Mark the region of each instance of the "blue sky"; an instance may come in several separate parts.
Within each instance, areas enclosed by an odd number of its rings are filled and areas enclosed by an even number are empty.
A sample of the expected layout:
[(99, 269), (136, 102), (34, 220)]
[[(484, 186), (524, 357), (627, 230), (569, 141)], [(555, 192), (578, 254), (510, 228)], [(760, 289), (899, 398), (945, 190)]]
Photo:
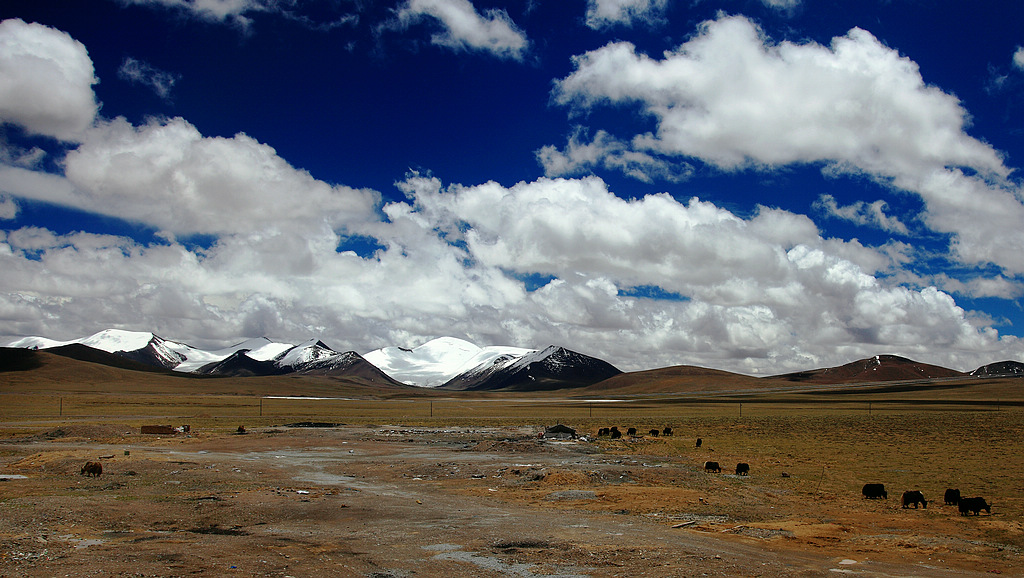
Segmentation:
[(670, 2), (666, 0), (517, 1), (407, 0), (384, 3), (349, 0), (7, 0), (0, 10), (0, 343), (31, 335), (70, 340), (108, 328), (149, 331), (200, 347), (218, 347), (259, 335), (294, 343), (318, 336), (334, 349), (362, 352), (389, 345), (414, 346), (446, 334), (479, 344), (540, 348), (554, 343), (602, 358), (625, 370), (692, 364), (760, 375), (839, 364), (884, 352), (964, 370), (1002, 359), (1024, 359), (1024, 232), (1020, 170), (1024, 149), (1024, 36), (1019, 2), (772, 0)]

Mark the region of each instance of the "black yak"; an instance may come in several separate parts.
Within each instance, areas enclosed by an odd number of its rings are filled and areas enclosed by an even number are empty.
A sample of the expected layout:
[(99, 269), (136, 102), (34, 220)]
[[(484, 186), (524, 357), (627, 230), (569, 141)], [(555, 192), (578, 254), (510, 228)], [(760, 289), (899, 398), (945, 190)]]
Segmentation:
[(927, 502), (921, 492), (916, 490), (911, 491), (904, 491), (902, 498), (902, 508), (908, 508), (912, 503), (915, 509), (916, 509), (920, 503), (923, 508), (927, 508)]
[(887, 493), (884, 487), (884, 484), (876, 483), (868, 483), (863, 486), (862, 493), (865, 498), (874, 499), (882, 498), (887, 500)]
[(960, 500), (960, 489), (946, 489), (944, 495), (944, 501), (946, 505), (957, 505)]
[(983, 497), (974, 497), (972, 498), (961, 498), (958, 505), (960, 514), (963, 515), (968, 515), (968, 512), (972, 512), (976, 515), (980, 515), (980, 512), (983, 508), (986, 512), (991, 513), (991, 506), (987, 503)]

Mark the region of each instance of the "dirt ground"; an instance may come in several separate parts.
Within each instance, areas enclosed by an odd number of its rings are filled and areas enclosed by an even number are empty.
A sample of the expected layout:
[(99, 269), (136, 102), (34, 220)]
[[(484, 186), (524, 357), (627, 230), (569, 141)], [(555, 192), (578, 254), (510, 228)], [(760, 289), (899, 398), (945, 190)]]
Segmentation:
[[(226, 431), (199, 431), (171, 436), (141, 435), (136, 427), (69, 425), (0, 438), (0, 576), (363, 576), (375, 578), (425, 576), (825, 576), (839, 573), (866, 576), (927, 576), (1024, 575), (1020, 518), (998, 510), (964, 518), (934, 494), (927, 509), (901, 509), (896, 487), (886, 500), (865, 500), (857, 492), (835, 491), (807, 469), (781, 472), (782, 465), (753, 460), (749, 477), (730, 474), (736, 464), (723, 461), (724, 473), (704, 473), (701, 453), (682, 454), (665, 440), (539, 440), (536, 426), (450, 427), (371, 425), (323, 427), (255, 426), (242, 435)], [(89, 478), (79, 473), (86, 460), (102, 463), (103, 475)]]

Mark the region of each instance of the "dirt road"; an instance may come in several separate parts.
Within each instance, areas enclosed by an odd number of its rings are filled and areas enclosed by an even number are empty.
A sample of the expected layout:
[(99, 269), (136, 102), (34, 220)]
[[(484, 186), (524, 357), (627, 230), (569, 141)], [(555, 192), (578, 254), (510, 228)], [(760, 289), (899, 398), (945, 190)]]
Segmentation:
[[(679, 459), (619, 454), (591, 441), (539, 440), (535, 428), (416, 428), (395, 426), (267, 427), (240, 434), (198, 432), (170, 437), (143, 436), (122, 426), (71, 426), (0, 442), (0, 576), (186, 576), (190, 575), (411, 577), (416, 576), (820, 576), (846, 573), (864, 576), (975, 576), (991, 572), (1021, 575), (1021, 554), (1012, 547), (947, 537), (922, 517), (919, 526), (894, 521), (889, 508), (852, 501), (808, 508), (807, 497), (778, 486), (779, 480), (709, 474)], [(104, 464), (101, 477), (83, 477), (78, 471), (88, 459)]]

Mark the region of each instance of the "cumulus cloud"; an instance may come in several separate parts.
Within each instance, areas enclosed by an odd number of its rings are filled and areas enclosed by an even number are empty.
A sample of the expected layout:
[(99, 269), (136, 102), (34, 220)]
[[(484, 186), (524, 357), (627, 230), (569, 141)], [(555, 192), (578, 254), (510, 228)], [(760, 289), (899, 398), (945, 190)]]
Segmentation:
[[(374, 217), (380, 196), (372, 191), (333, 185), (314, 179), (308, 172), (292, 167), (269, 146), (240, 133), (231, 138), (205, 137), (185, 119), (153, 120), (143, 126), (133, 126), (122, 118), (98, 123), (65, 159), (66, 184), (40, 188), (19, 180), (26, 175), (8, 171), (0, 174), (0, 186), (17, 194), (88, 210), (97, 210), (127, 220), (143, 223), (174, 234), (223, 234), (277, 228), (307, 227), (309, 222), (319, 222), (337, 228)], [(52, 180), (51, 175), (34, 179)]]
[(893, 176), (936, 166), (970, 166), (987, 173), (1008, 174), (998, 154), (989, 146), (963, 133), (966, 114), (955, 98), (923, 83), (916, 64), (883, 45), (867, 31), (855, 28), (826, 47), (817, 44), (771, 43), (752, 22), (742, 17), (725, 17), (701, 25), (699, 35), (657, 60), (637, 52), (632, 43), (618, 42), (574, 58), (575, 71), (557, 83), (555, 95), (558, 102), (584, 107), (607, 103), (638, 103), (659, 122), (657, 133), (644, 135), (647, 146), (655, 150), (696, 157), (725, 169), (754, 165), (778, 165), (830, 161), (845, 162), (862, 171)]
[[(657, 59), (639, 53), (631, 43), (616, 42), (574, 58), (575, 71), (555, 84), (555, 100), (581, 110), (601, 105), (638, 105), (657, 122), (657, 132), (634, 136), (633, 145), (663, 154), (695, 158), (726, 170), (775, 167), (803, 163), (823, 163), (831, 174), (866, 174), (888, 185), (920, 194), (927, 205), (922, 219), (931, 229), (952, 235), (951, 254), (967, 263), (994, 263), (1014, 274), (1024, 272), (1022, 234), (1010, 221), (1024, 216), (1019, 194), (1006, 180), (1010, 173), (996, 149), (966, 133), (968, 115), (955, 97), (925, 83), (916, 64), (884, 45), (864, 29), (855, 28), (826, 47), (815, 43), (771, 42), (752, 21), (742, 17), (724, 17), (702, 24), (696, 37)], [(884, 226), (899, 226), (885, 219)]]
[(145, 62), (127, 56), (118, 70), (119, 77), (132, 83), (150, 87), (161, 99), (168, 100), (175, 83), (180, 79), (180, 75), (161, 70)]
[(633, 150), (629, 144), (620, 141), (604, 130), (598, 130), (591, 142), (584, 142), (586, 135), (582, 128), (577, 130), (570, 136), (566, 147), (561, 150), (549, 145), (537, 150), (536, 155), (548, 177), (569, 176), (585, 174), (597, 168), (619, 171), (640, 181), (649, 183), (659, 180), (678, 182), (685, 180), (692, 174), (692, 167), (686, 163), (670, 162), (656, 157), (646, 152)]
[(25, 22), (19, 19), (10, 19), (0, 22), (0, 122), (15, 123), (32, 133), (48, 136), (67, 141), (74, 141), (91, 125), (98, 111), (98, 105), (91, 86), (99, 81), (94, 76), (93, 65), (84, 45), (63, 32), (43, 25)]
[(586, 23), (588, 27), (599, 30), (616, 25), (631, 26), (635, 23), (653, 24), (662, 21), (668, 0), (588, 0), (586, 12)]
[(879, 200), (869, 203), (861, 200), (845, 206), (839, 206), (835, 199), (832, 195), (822, 194), (814, 204), (814, 207), (828, 216), (848, 221), (859, 225), (877, 227), (887, 232), (905, 235), (909, 233), (907, 228), (898, 217), (887, 214), (888, 205), (884, 200)]
[(432, 43), (455, 50), (475, 50), (489, 52), (498, 57), (521, 60), (530, 45), (524, 32), (518, 28), (504, 10), (492, 9), (486, 10), (483, 14), (479, 13), (469, 0), (409, 0), (396, 11), (397, 26), (406, 28), (427, 18), (441, 25), (442, 31), (432, 35)]

